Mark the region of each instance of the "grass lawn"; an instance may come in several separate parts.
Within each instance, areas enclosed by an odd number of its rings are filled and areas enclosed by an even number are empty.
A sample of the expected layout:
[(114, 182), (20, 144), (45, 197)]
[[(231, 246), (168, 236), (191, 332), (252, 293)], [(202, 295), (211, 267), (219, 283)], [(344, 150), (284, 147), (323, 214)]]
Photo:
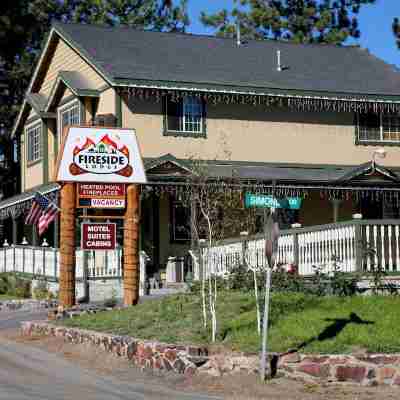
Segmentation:
[(6, 300), (10, 300), (19, 299), (17, 296), (5, 294), (0, 294), (0, 301)]
[[(320, 297), (291, 293), (277, 293), (272, 296), (270, 319), (271, 325), (269, 340), (270, 350), (282, 352), (292, 348), (298, 348), (303, 352), (334, 353), (348, 353), (358, 349), (365, 349), (371, 352), (400, 352), (400, 297), (378, 296), (340, 298), (336, 297)], [(209, 344), (210, 332), (202, 328), (201, 300), (198, 295), (183, 294), (145, 302), (126, 310), (111, 311), (64, 320), (61, 324), (145, 339), (155, 339), (163, 342)], [(260, 347), (256, 326), (255, 302), (252, 295), (241, 292), (227, 291), (219, 293), (218, 308), (218, 341), (228, 349), (249, 352), (258, 352)]]

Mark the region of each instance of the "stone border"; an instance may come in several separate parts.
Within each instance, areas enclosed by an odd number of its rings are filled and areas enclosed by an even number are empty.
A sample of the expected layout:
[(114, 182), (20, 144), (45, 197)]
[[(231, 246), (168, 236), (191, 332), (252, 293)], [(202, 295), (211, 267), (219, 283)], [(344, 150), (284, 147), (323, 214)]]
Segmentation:
[[(167, 344), (151, 341), (74, 328), (65, 327), (42, 321), (21, 322), (22, 335), (43, 335), (59, 337), (70, 343), (76, 343), (89, 344), (100, 348), (117, 356), (126, 358), (142, 369), (154, 372), (169, 372), (188, 375), (203, 373), (215, 376), (221, 376), (225, 374), (234, 374), (238, 372), (257, 373), (259, 369), (259, 355), (225, 354), (208, 355), (208, 348), (200, 346)], [(269, 354), (269, 366), (273, 373), (280, 373), (290, 378), (316, 383), (349, 383), (368, 386), (383, 385), (389, 385), (400, 386), (400, 354), (376, 354), (344, 355), (307, 355), (295, 352), (284, 354)]]
[(59, 337), (63, 338), (66, 342), (77, 344), (89, 344), (100, 348), (117, 356), (126, 358), (144, 370), (170, 371), (176, 373), (188, 375), (193, 375), (196, 371), (198, 367), (208, 360), (207, 356), (208, 351), (205, 347), (195, 346), (181, 346), (137, 339), (127, 336), (121, 336), (86, 330), (55, 325), (50, 323), (39, 321), (30, 321), (21, 323), (22, 334), (27, 336), (38, 335)]
[(348, 382), (365, 386), (388, 385), (400, 386), (400, 354), (375, 354), (365, 353), (357, 355), (305, 355), (294, 352), (290, 354), (282, 355), (279, 361), (279, 368), (283, 370), (286, 376), (303, 380), (321, 383), (323, 382), (338, 383), (344, 383)]

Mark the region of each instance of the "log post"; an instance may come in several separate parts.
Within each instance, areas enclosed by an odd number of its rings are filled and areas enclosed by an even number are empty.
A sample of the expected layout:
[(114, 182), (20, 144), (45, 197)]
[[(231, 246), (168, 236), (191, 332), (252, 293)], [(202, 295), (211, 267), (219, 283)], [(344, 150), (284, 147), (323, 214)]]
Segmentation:
[(139, 299), (139, 215), (139, 185), (134, 185), (132, 184), (127, 186), (127, 202), (124, 223), (123, 256), (123, 270), (124, 292), (124, 304), (128, 306), (137, 304)]
[(60, 224), (61, 239), (60, 242), (60, 277), (59, 286), (60, 284), (59, 297), (60, 305), (65, 308), (72, 307), (75, 303), (75, 214), (76, 204), (75, 200), (76, 192), (76, 185), (73, 183), (67, 183), (62, 186), (61, 192), (60, 209), (61, 207)]

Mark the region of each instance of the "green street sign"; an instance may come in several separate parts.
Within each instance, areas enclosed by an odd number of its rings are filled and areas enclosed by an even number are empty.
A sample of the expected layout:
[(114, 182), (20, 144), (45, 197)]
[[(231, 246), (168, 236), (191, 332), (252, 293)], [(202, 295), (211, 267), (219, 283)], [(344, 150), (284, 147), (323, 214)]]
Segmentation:
[(301, 208), (302, 199), (298, 197), (289, 197), (281, 199), (276, 198), (270, 195), (265, 195), (249, 193), (245, 193), (244, 204), (246, 208), (282, 208), (286, 209), (297, 210)]

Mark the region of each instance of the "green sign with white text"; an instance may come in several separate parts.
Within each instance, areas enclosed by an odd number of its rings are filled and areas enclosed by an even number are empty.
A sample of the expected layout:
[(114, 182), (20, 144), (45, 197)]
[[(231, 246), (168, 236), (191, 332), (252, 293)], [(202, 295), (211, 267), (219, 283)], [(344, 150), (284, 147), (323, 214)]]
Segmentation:
[(274, 197), (270, 195), (265, 195), (249, 193), (245, 193), (244, 204), (246, 208), (282, 208), (286, 209), (297, 210), (301, 208), (302, 199), (298, 197), (290, 197), (279, 199)]

